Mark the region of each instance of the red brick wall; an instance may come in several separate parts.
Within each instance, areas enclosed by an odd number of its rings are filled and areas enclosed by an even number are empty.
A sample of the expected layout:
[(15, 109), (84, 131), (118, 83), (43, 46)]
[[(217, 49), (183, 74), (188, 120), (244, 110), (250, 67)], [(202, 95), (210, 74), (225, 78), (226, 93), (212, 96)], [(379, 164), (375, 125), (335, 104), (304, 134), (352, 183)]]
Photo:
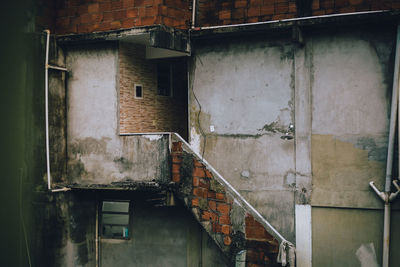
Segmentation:
[[(180, 87), (173, 88), (173, 96), (169, 97), (157, 95), (157, 60), (145, 60), (145, 46), (130, 44), (132, 43), (120, 43), (119, 50), (119, 93), (120, 101), (119, 105), (120, 121), (120, 133), (170, 132), (178, 132), (181, 136), (186, 137), (187, 133), (187, 94), (186, 69), (181, 69), (183, 78)], [(134, 84), (141, 84), (143, 87), (143, 99), (135, 99), (134, 94)], [(178, 63), (185, 64), (182, 60)]]
[(81, 33), (112, 30), (128, 28), (139, 26), (146, 26), (160, 24), (177, 28), (187, 28), (192, 13), (189, 9), (191, 4), (191, 0), (58, 0), (54, 11), (56, 15), (55, 22), (55, 26), (52, 30), (58, 34), (77, 33)]
[[(36, 19), (38, 28), (50, 28), (52, 32), (59, 34), (97, 32), (159, 24), (182, 29), (189, 28), (191, 21), (191, 12), (192, 0), (37, 0), (38, 15)], [(300, 8), (296, 4), (297, 0), (198, 0), (196, 26), (206, 26), (236, 24), (285, 19), (298, 17)], [(321, 15), (376, 10), (391, 10), (400, 8), (400, 1), (396, 0), (310, 0), (307, 14), (314, 16)]]
[[(265, 21), (286, 19), (298, 17), (298, 8), (295, 2), (301, 2), (294, 0), (215, 0), (211, 1), (205, 0), (199, 0), (198, 9), (197, 14), (198, 18), (196, 26), (203, 26), (224, 25)], [(400, 9), (400, 2), (395, 0), (311, 0), (308, 13), (313, 16), (328, 14), (356, 12), (360, 11)]]
[[(233, 220), (231, 211), (233, 200), (222, 185), (214, 179), (213, 175), (204, 164), (193, 158), (192, 161), (192, 171), (190, 177), (190, 192), (188, 196), (190, 202), (188, 206), (198, 217), (197, 219), (202, 223), (210, 223), (211, 227), (209, 234), (222, 236), (219, 240), (223, 240), (224, 251), (233, 251), (230, 249), (238, 243), (245, 244), (238, 250), (246, 249), (246, 266), (258, 267), (259, 266), (277, 266), (277, 257), (279, 246), (278, 242), (264, 229), (265, 228), (248, 213), (244, 219), (245, 223), (244, 232), (244, 240), (238, 242), (236, 233), (234, 233), (232, 224)], [(184, 183), (182, 175), (182, 164), (184, 155), (181, 142), (174, 142), (172, 148), (171, 157), (172, 155), (172, 181), (177, 184)], [(235, 251), (239, 249), (237, 247), (231, 255), (236, 256)], [(183, 191), (189, 191), (186, 187)]]

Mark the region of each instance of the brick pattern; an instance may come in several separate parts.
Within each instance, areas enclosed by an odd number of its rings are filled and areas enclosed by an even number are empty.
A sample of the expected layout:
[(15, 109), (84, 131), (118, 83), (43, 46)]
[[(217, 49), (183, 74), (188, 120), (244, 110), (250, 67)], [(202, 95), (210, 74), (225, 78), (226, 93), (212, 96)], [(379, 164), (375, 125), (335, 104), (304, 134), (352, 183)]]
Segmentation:
[(276, 266), (276, 259), (278, 252), (279, 245), (276, 239), (266, 231), (264, 227), (249, 214), (247, 214), (245, 218), (246, 244), (247, 249), (246, 254), (246, 261), (248, 266)]
[[(222, 185), (214, 179), (213, 175), (204, 164), (193, 158), (193, 163), (191, 177), (191, 192), (188, 197), (189, 201), (188, 208), (198, 215), (198, 219), (200, 223), (208, 222), (212, 225), (209, 231), (209, 235), (220, 235), (225, 247), (224, 251), (229, 251), (234, 244), (235, 234), (233, 231), (232, 206), (233, 200)], [(250, 214), (246, 214), (245, 220), (245, 248), (247, 252), (246, 261), (246, 266), (278, 266), (276, 260), (278, 252), (279, 246), (278, 242), (266, 231), (262, 225), (253, 218)], [(181, 142), (174, 142), (172, 145), (171, 158), (172, 156), (172, 181), (176, 184), (181, 183), (183, 178), (181, 174), (181, 169), (184, 155)]]
[(191, 1), (187, 0), (55, 0), (39, 0), (51, 3), (56, 3), (52, 8), (54, 24), (50, 25), (52, 31), (58, 34), (77, 33), (83, 33), (101, 31), (105, 31), (151, 25), (160, 24), (181, 29), (185, 28), (189, 25), (191, 17), (191, 10), (190, 12)]
[[(207, 26), (223, 25), (258, 22), (273, 20), (278, 20), (294, 18), (299, 16), (300, 10), (296, 3), (301, 1), (291, 0), (221, 0), (215, 1), (199, 0), (197, 15), (197, 25), (202, 27)], [(400, 8), (400, 2), (397, 0), (386, 0), (382, 1), (378, 0), (311, 0), (309, 8), (308, 14), (313, 16), (364, 11), (379, 10), (392, 10)]]
[[(187, 83), (185, 79), (176, 84), (172, 97), (161, 96), (157, 95), (157, 61), (145, 59), (145, 47), (140, 45), (136, 45), (129, 43), (120, 43), (119, 48), (119, 95), (120, 133), (170, 132), (177, 132), (184, 137), (187, 135), (187, 110), (186, 106), (187, 96)], [(141, 84), (143, 87), (143, 98), (137, 100), (134, 96), (134, 84)], [(186, 70), (182, 68), (177, 71), (181, 71), (184, 79), (186, 76)], [(183, 67), (185, 63), (174, 59), (173, 63), (180, 63)]]
[[(38, 12), (36, 19), (37, 29), (49, 28), (57, 34), (82, 33), (121, 29), (159, 24), (181, 29), (188, 29), (191, 23), (191, 12), (192, 0), (38, 0), (36, 5)], [(208, 26), (246, 23), (286, 19), (298, 17), (303, 11), (296, 4), (297, 0), (198, 0), (196, 25), (201, 26)], [(311, 16), (377, 10), (393, 10), (400, 9), (400, 1), (396, 0), (310, 0), (306, 14)]]

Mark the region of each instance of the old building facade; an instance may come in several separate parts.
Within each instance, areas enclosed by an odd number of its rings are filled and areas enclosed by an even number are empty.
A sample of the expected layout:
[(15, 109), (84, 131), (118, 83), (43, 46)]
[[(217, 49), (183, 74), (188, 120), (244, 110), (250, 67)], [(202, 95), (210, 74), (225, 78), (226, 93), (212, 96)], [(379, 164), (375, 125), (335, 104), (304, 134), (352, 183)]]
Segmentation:
[[(359, 266), (366, 257), (359, 248), (374, 246), (378, 263), (382, 261), (383, 203), (368, 184), (372, 180), (380, 190), (384, 187), (391, 113), (392, 88), (396, 77), (396, 55), (399, 9), (398, 1), (337, 0), (283, 1), (254, 1), (118, 0), (90, 1), (68, 0), (35, 1), (35, 32), (49, 31), (35, 37), (43, 60), (49, 50), (46, 80), (37, 82), (36, 93), (48, 89), (48, 104), (40, 100), (42, 115), (48, 106), (48, 123), (38, 114), (38, 125), (49, 127), (48, 169), (41, 168), (33, 197), (42, 210), (32, 217), (36, 230), (30, 244), (35, 266), (292, 266)], [(398, 202), (394, 200), (391, 209), (390, 267), (399, 265), (400, 231), (395, 223), (400, 217)], [(398, 162), (394, 163), (393, 181), (397, 176)], [(45, 148), (45, 130), (39, 130), (44, 135), (40, 145)]]

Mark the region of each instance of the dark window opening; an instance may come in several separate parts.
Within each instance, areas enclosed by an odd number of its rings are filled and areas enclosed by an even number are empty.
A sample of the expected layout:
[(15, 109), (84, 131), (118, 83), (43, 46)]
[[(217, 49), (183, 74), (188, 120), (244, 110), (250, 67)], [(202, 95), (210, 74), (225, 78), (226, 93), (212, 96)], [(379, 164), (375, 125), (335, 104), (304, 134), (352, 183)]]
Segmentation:
[(172, 69), (170, 64), (163, 63), (159, 63), (157, 69), (157, 91), (158, 95), (163, 96), (172, 96)]
[(101, 214), (101, 218), (102, 226), (101, 235), (106, 238), (118, 238), (129, 239), (129, 208), (130, 204), (129, 201), (103, 201), (102, 204)]
[(143, 98), (143, 89), (142, 85), (135, 85), (135, 98)]

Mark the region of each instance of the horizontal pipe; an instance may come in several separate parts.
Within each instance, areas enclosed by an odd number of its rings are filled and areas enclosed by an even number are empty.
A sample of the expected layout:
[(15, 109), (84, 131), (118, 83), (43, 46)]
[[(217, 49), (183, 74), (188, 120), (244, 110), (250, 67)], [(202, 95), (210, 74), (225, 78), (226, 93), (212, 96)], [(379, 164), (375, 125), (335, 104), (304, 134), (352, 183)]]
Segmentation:
[(64, 192), (69, 191), (72, 189), (70, 188), (64, 187), (62, 188), (57, 189), (53, 189), (50, 191), (54, 193), (55, 192)]
[(174, 133), (170, 132), (150, 132), (148, 133), (121, 133), (118, 135), (123, 136), (130, 136), (147, 135), (169, 135)]
[(48, 64), (45, 66), (49, 69), (51, 69), (58, 70), (68, 72), (67, 68), (57, 66)]
[(341, 17), (356, 15), (371, 14), (382, 13), (389, 12), (389, 10), (380, 10), (378, 11), (372, 11), (356, 12), (341, 14), (334, 14), (324, 15), (314, 16), (295, 18), (268, 21), (249, 23), (236, 24), (224, 25), (214, 26), (198, 27), (196, 28), (202, 30), (217, 29), (221, 28), (240, 27), (245, 26), (262, 25), (271, 24), (279, 22), (283, 22), (300, 21), (310, 20), (320, 18)]

